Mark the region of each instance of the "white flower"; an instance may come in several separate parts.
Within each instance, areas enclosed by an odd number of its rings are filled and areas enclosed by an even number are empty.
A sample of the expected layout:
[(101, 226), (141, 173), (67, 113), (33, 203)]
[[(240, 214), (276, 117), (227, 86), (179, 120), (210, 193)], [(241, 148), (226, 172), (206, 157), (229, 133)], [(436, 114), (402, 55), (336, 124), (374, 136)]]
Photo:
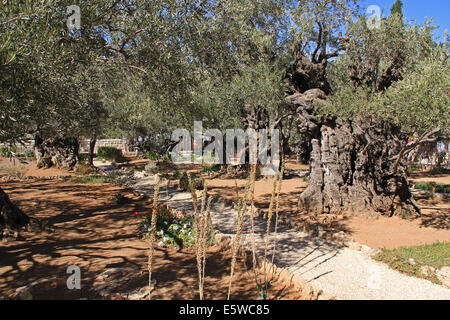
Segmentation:
[(164, 244), (161, 240), (158, 244), (158, 246), (163, 247), (164, 245)]
[(176, 225), (174, 225), (173, 228), (173, 230), (178, 230), (178, 226)]
[(165, 241), (168, 241), (170, 239), (167, 237), (163, 237), (164, 242)]
[(164, 221), (164, 224), (167, 225), (169, 223), (166, 221)]

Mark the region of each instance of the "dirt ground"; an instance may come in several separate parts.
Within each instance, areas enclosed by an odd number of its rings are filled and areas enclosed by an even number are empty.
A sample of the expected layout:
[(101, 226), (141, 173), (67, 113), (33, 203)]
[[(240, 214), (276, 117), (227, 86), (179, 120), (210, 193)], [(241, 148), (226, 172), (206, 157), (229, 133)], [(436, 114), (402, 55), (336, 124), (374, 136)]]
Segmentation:
[[(433, 199), (416, 201), (423, 212), (420, 218), (412, 220), (406, 220), (399, 217), (385, 217), (381, 216), (376, 219), (364, 217), (364, 213), (354, 216), (338, 217), (330, 222), (325, 222), (321, 220), (311, 222), (310, 217), (303, 216), (297, 211), (298, 195), (308, 186), (308, 180), (297, 176), (291, 176), (284, 179), (282, 184), (279, 207), (280, 214), (287, 215), (293, 220), (308, 221), (309, 224), (316, 224), (331, 232), (344, 231), (355, 241), (375, 249), (382, 248), (392, 249), (404, 246), (413, 246), (438, 242), (450, 242), (450, 201), (447, 197), (437, 196)], [(236, 190), (235, 185), (237, 184), (241, 197), (244, 190), (246, 179), (231, 179), (220, 176), (203, 174), (204, 178), (208, 179), (209, 192), (217, 197), (231, 201), (236, 201)], [(269, 207), (273, 185), (273, 178), (262, 178), (255, 183), (255, 206), (260, 210), (266, 212)], [(444, 184), (450, 184), (450, 174), (431, 175), (429, 171), (413, 172), (409, 178), (413, 183), (424, 182), (434, 182)], [(309, 166), (290, 159), (286, 164), (286, 170), (308, 170)], [(197, 165), (176, 165), (176, 169), (181, 172), (186, 170), (200, 174), (201, 166)], [(147, 160), (137, 160), (130, 162), (129, 167), (144, 167)]]
[[(1, 179), (5, 172), (0, 172), (0, 185), (29, 216), (47, 223), (52, 228), (42, 233), (24, 232), (21, 240), (9, 240), (0, 242), (0, 298), (16, 298), (15, 289), (37, 280), (54, 276), (56, 280), (37, 287), (32, 293), (35, 298), (48, 299), (99, 299), (98, 293), (91, 289), (95, 278), (107, 268), (130, 267), (141, 271), (141, 275), (133, 283), (137, 286), (144, 286), (147, 281), (146, 269), (148, 247), (146, 241), (137, 238), (138, 219), (132, 213), (142, 211), (151, 203), (148, 199), (137, 198), (134, 194), (122, 188), (107, 184), (97, 185), (76, 184), (67, 180), (45, 180), (38, 178), (45, 176), (69, 176), (74, 174), (54, 169), (40, 169), (30, 166), (25, 174), (36, 178), (20, 182), (5, 182)], [(411, 221), (397, 217), (372, 219), (361, 217), (344, 217), (324, 226), (335, 231), (344, 230), (356, 241), (374, 248), (392, 248), (450, 241), (449, 219), (450, 205), (448, 198), (438, 198), (430, 200), (419, 201), (424, 214), (421, 218)], [(191, 249), (176, 250), (157, 247), (153, 277), (157, 282), (153, 295), (153, 299), (198, 299), (195, 255)], [(225, 299), (227, 293), (231, 255), (229, 250), (216, 246), (209, 249), (205, 286), (205, 299)], [(307, 180), (299, 177), (288, 177), (283, 181), (280, 199), (280, 213), (296, 219), (304, 219), (296, 211), (298, 196), (307, 186)], [(232, 294), (232, 299), (258, 299), (255, 281), (250, 270), (243, 259), (239, 259)], [(246, 181), (204, 175), (207, 179), (211, 193), (231, 201), (236, 199), (235, 182), (241, 193)], [(272, 179), (262, 178), (255, 185), (255, 206), (264, 212), (269, 206), (272, 187)], [(285, 282), (272, 280), (269, 295), (270, 299), (301, 299), (299, 292)], [(82, 274), (82, 290), (67, 290), (65, 282), (68, 276), (66, 269), (71, 265), (80, 266)], [(450, 183), (450, 175), (436, 177), (421, 173), (411, 178), (415, 181), (436, 181), (440, 183)], [(119, 192), (130, 199), (127, 203), (119, 205), (113, 200)], [(287, 169), (308, 169), (303, 165), (289, 160)], [(137, 160), (129, 162), (127, 166), (143, 168), (147, 161)], [(184, 170), (199, 172), (200, 166), (184, 166), (177, 168), (180, 172)]]
[[(391, 249), (406, 246), (413, 246), (433, 243), (438, 241), (445, 242), (450, 242), (450, 202), (448, 198), (438, 196), (434, 199), (417, 201), (422, 211), (422, 217), (411, 221), (396, 217), (379, 217), (375, 219), (367, 218), (363, 216), (339, 217), (334, 221), (325, 223), (320, 221), (316, 222), (325, 229), (334, 232), (344, 231), (356, 241), (372, 248), (387, 248)], [(298, 196), (308, 185), (307, 180), (297, 177), (289, 177), (283, 180), (280, 197), (279, 210), (280, 214), (288, 215), (294, 220), (304, 220), (308, 217), (301, 216), (297, 210)], [(273, 181), (269, 178), (263, 178), (255, 183), (255, 206), (263, 211), (267, 211), (270, 203)], [(212, 192), (218, 196), (231, 200), (236, 200), (235, 179), (227, 179), (215, 178), (209, 180), (208, 185)], [(434, 181), (438, 183), (450, 184), (450, 175), (431, 176), (426, 172), (415, 175), (410, 179), (414, 182)], [(286, 165), (286, 169), (297, 170), (307, 170), (307, 166), (289, 160)], [(246, 180), (239, 178), (236, 182), (242, 195)]]
[[(37, 280), (54, 277), (52, 281), (36, 286), (31, 292), (34, 299), (98, 299), (102, 298), (92, 288), (96, 277), (108, 268), (133, 268), (141, 271), (140, 276), (130, 282), (126, 291), (145, 286), (148, 282), (147, 263), (148, 243), (136, 237), (139, 222), (139, 218), (133, 215), (134, 211), (142, 212), (151, 202), (147, 199), (141, 199), (121, 188), (107, 184), (95, 185), (84, 185), (62, 180), (49, 180), (35, 179), (22, 182), (0, 182), (3, 189), (17, 205), (30, 216), (45, 223), (52, 228), (41, 233), (23, 232), (20, 240), (9, 239), (0, 241), (0, 299), (17, 298), (16, 289)], [(198, 299), (197, 271), (195, 254), (192, 249), (178, 250), (156, 247), (153, 273), (152, 278), (157, 281), (155, 289), (152, 294), (152, 299)], [(231, 256), (230, 250), (214, 245), (208, 250), (206, 272), (205, 299), (226, 299), (229, 279)], [(232, 299), (258, 299), (258, 294), (252, 273), (243, 258), (239, 258), (233, 280)], [(280, 280), (273, 280), (269, 289), (269, 299), (300, 299), (304, 298), (294, 287)], [(69, 265), (75, 265), (81, 268), (82, 290), (67, 290), (66, 281), (69, 276), (66, 272)], [(129, 198), (128, 203), (120, 205), (115, 203), (114, 198), (119, 192)], [(63, 175), (53, 169), (52, 174)], [(34, 171), (34, 175), (41, 173)]]

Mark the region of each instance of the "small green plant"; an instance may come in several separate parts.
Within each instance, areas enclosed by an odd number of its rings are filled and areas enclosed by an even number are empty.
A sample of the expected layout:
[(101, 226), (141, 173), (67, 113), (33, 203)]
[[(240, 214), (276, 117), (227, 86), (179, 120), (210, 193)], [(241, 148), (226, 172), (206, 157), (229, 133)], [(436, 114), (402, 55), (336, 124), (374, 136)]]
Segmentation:
[(98, 175), (90, 175), (86, 176), (79, 176), (70, 178), (70, 181), (74, 183), (87, 184), (101, 184), (106, 183), (108, 182), (108, 178), (106, 176)]
[(417, 172), (418, 172), (422, 171), (422, 168), (414, 166), (411, 166), (407, 168), (408, 173)]
[(0, 147), (0, 157), (8, 157), (9, 154), (8, 149), (7, 147)]
[(450, 194), (450, 185), (437, 184), (436, 187), (435, 192), (441, 193)]
[(221, 168), (222, 167), (218, 164), (214, 164), (210, 165), (206, 164), (203, 164), (202, 167), (201, 172), (204, 173), (210, 173), (219, 172)]
[(171, 159), (170, 155), (168, 154), (170, 153), (166, 153), (166, 155), (165, 153), (162, 160), (165, 161), (170, 161)]
[[(193, 217), (184, 213), (171, 208), (166, 205), (158, 205), (155, 210), (153, 206), (142, 214), (142, 220), (139, 226), (139, 234), (142, 236), (149, 236), (152, 230), (151, 227), (151, 218), (154, 213), (156, 216), (156, 238), (155, 240), (160, 247), (166, 247), (171, 246), (179, 248), (190, 247), (194, 245), (195, 241), (195, 233), (193, 229)], [(134, 215), (140, 215), (136, 211)]]
[(427, 191), (431, 191), (432, 189), (432, 184), (428, 182), (424, 182), (426, 183), (417, 183), (414, 188), (417, 189)]
[(173, 178), (176, 179), (180, 179), (182, 177), (182, 173), (181, 173), (177, 170), (176, 169), (173, 175)]
[(102, 160), (112, 161), (117, 162), (119, 163), (124, 161), (124, 158), (122, 154), (122, 151), (114, 147), (110, 147), (104, 146), (106, 147), (99, 147), (97, 154), (98, 158)]
[(161, 159), (161, 156), (155, 151), (147, 151), (145, 155), (145, 159), (146, 158), (153, 161), (157, 161)]
[(267, 298), (267, 289), (269, 286), (270, 285), (269, 282), (264, 283), (266, 284), (257, 284), (256, 288), (258, 292), (258, 296), (260, 300), (266, 300)]
[(24, 149), (21, 153), (27, 158), (33, 159), (35, 158), (35, 154), (33, 149)]
[(18, 148), (14, 146), (11, 147), (7, 147), (3, 146), (5, 147), (0, 147), (0, 156), (3, 157), (9, 157), (11, 154), (11, 152), (16, 153), (18, 152)]

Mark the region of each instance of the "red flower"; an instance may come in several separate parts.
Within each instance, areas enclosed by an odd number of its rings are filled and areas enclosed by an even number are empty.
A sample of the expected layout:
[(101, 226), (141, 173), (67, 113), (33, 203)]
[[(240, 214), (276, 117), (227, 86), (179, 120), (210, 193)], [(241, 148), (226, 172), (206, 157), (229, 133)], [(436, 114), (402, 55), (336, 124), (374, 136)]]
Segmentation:
[(139, 215), (139, 212), (135, 211), (137, 212), (134, 212), (135, 217), (136, 216)]

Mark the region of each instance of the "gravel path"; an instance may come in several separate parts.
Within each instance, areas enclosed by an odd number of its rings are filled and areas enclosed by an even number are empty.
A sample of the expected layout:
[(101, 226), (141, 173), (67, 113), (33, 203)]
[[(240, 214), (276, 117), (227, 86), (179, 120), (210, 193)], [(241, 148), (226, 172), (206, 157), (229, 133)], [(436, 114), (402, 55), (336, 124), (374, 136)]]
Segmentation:
[[(404, 275), (397, 271), (391, 269), (385, 264), (370, 259), (370, 248), (360, 251), (354, 250), (303, 232), (297, 231), (283, 224), (278, 226), (278, 231), (276, 235), (276, 253), (274, 259), (274, 264), (279, 267), (286, 268), (293, 272), (301, 275), (312, 287), (338, 299), (356, 299), (361, 300), (372, 299), (389, 300), (393, 299), (426, 300), (430, 299), (443, 300), (450, 300), (450, 289), (434, 284), (430, 281)], [(236, 226), (237, 215), (235, 210), (220, 203), (214, 203), (211, 211), (214, 228), (227, 235), (234, 235)], [(162, 187), (160, 193), (161, 201), (176, 209), (187, 211), (192, 211), (191, 194), (168, 189)], [(254, 218), (255, 228), (254, 240), (258, 257), (264, 256), (265, 246), (265, 233), (267, 220), (259, 216)], [(245, 247), (251, 248), (253, 241), (249, 214), (245, 219), (242, 241)], [(155, 179), (148, 177), (133, 185), (136, 190), (149, 195), (153, 194), (151, 183)], [(276, 234), (272, 234), (270, 238), (269, 253), (268, 259), (272, 259), (272, 251)], [(272, 223), (272, 233), (274, 228)]]

